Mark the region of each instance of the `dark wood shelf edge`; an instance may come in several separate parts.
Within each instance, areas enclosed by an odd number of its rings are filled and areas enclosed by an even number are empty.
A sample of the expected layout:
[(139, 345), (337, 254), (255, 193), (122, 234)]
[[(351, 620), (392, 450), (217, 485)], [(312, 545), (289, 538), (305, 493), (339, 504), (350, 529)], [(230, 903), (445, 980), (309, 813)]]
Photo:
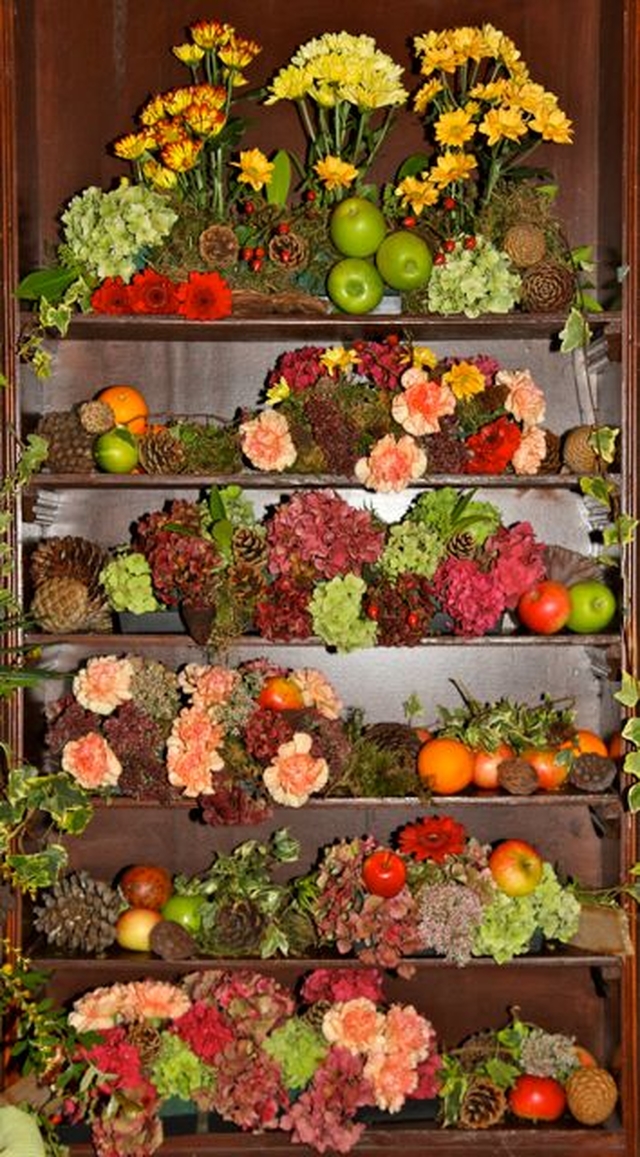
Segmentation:
[[(452, 635), (435, 635), (424, 638), (418, 647), (445, 646), (523, 646), (580, 647), (615, 648), (620, 645), (619, 635), (603, 634), (592, 635), (526, 635), (510, 634), (467, 637)], [(36, 632), (26, 632), (24, 641), (31, 647), (45, 648), (50, 646), (71, 645), (83, 647), (97, 647), (120, 641), (129, 649), (139, 646), (181, 644), (203, 650), (184, 633), (159, 633), (119, 634), (115, 632), (106, 632), (98, 634), (44, 634)], [(302, 640), (271, 640), (255, 636), (243, 636), (232, 641), (232, 648), (269, 649), (283, 647), (293, 650), (303, 650), (310, 647), (324, 647), (319, 639), (313, 638)], [(371, 653), (384, 650), (396, 650), (400, 652), (401, 648), (378, 648), (371, 648)]]
[[(57, 474), (44, 472), (36, 476), (25, 490), (27, 496), (34, 496), (41, 490), (76, 489), (127, 489), (136, 490), (199, 489), (212, 486), (240, 485), (245, 490), (277, 489), (281, 491), (302, 489), (329, 488), (336, 490), (362, 490), (361, 484), (355, 479), (343, 476), (298, 474), (259, 474), (246, 471), (233, 474), (191, 475), (80, 473)], [(522, 475), (461, 475), (435, 474), (419, 480), (406, 488), (410, 493), (454, 485), (459, 488), (525, 490), (530, 489), (579, 490), (580, 476), (572, 474)], [(608, 478), (619, 485), (620, 475), (610, 474)]]

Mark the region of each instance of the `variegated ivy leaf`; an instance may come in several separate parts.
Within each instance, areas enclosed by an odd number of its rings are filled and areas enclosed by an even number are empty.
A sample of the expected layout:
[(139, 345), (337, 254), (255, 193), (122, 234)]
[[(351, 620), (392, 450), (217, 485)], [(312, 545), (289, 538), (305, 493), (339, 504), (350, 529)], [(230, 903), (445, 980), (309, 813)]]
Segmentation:
[(573, 307), (570, 311), (564, 326), (559, 335), (561, 342), (561, 351), (567, 353), (587, 346), (592, 336), (592, 331), (587, 321), (577, 308)]
[(34, 895), (38, 889), (51, 886), (57, 879), (60, 873), (67, 863), (68, 857), (66, 850), (61, 845), (51, 844), (40, 852), (31, 854), (17, 853), (8, 855), (5, 861), (15, 884), (23, 891)]
[(632, 812), (640, 811), (640, 784), (635, 784), (629, 791), (627, 799), (629, 810)]
[(583, 493), (600, 503), (604, 506), (609, 507), (611, 503), (611, 499), (617, 490), (616, 484), (602, 477), (585, 477), (580, 478), (580, 487)]
[(636, 746), (640, 748), (640, 719), (634, 718), (626, 722), (622, 730), (622, 737), (628, 740)]
[(640, 752), (637, 751), (626, 754), (623, 765), (623, 771), (627, 774), (640, 779)]
[(614, 698), (625, 707), (634, 708), (640, 699), (640, 681), (628, 672), (623, 670), (620, 689), (614, 693)]

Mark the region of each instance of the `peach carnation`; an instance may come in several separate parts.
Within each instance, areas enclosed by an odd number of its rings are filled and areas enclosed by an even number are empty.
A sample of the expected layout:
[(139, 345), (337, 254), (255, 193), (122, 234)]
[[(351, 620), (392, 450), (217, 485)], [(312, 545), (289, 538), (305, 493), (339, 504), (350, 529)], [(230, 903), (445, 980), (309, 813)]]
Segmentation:
[(373, 1001), (365, 996), (334, 1004), (325, 1014), (322, 1023), (322, 1033), (329, 1042), (343, 1047), (353, 1054), (366, 1054), (383, 1049), (385, 1016), (377, 1008)]
[(355, 476), (366, 487), (381, 493), (400, 492), (411, 482), (423, 476), (427, 465), (426, 454), (409, 435), (397, 439), (390, 433), (379, 440), (372, 449), (369, 457), (359, 459), (355, 467)]
[(168, 982), (148, 980), (131, 982), (131, 1005), (132, 1019), (142, 1020), (149, 1019), (175, 1019), (185, 1014), (191, 1006), (191, 1000), (182, 990), (175, 985)]
[(546, 454), (546, 434), (544, 430), (538, 427), (531, 427), (524, 431), (520, 443), (512, 457), (511, 464), (516, 474), (521, 475), (534, 475), (538, 473), (541, 464)]
[(75, 675), (73, 682), (73, 694), (82, 707), (100, 715), (109, 715), (119, 706), (132, 698), (131, 686), (133, 675), (133, 667), (129, 659), (119, 659), (114, 655), (90, 658), (85, 667)]
[(385, 1049), (390, 1052), (404, 1052), (413, 1057), (414, 1062), (425, 1060), (430, 1054), (435, 1046), (436, 1034), (431, 1023), (418, 1013), (414, 1006), (393, 1004), (386, 1013), (385, 1024)]
[(211, 772), (224, 768), (224, 762), (217, 751), (224, 737), (224, 727), (212, 722), (207, 713), (202, 707), (190, 707), (182, 710), (173, 725), (171, 733), (167, 741), (167, 765), (169, 781), (175, 786), (183, 788), (185, 796), (193, 798), (212, 789)]
[(270, 408), (254, 418), (240, 424), (241, 447), (244, 454), (256, 469), (280, 472), (293, 465), (296, 459), (297, 452), (289, 431), (289, 427), (285, 416)]
[(455, 413), (456, 399), (451, 389), (446, 385), (429, 379), (428, 375), (421, 369), (413, 367), (403, 373), (401, 380), (403, 391), (395, 396), (392, 403), (392, 415), (395, 421), (409, 433), (418, 437), (439, 432), (440, 428), (439, 419), (446, 415)]
[(89, 732), (78, 739), (67, 742), (62, 751), (61, 763), (63, 770), (69, 773), (84, 789), (93, 790), (115, 786), (120, 778), (122, 767), (117, 757), (104, 738), (98, 732)]
[(295, 732), (291, 741), (280, 745), (275, 760), (264, 770), (263, 779), (266, 787), (274, 800), (286, 806), (299, 807), (305, 804), (311, 794), (320, 790), (326, 785), (329, 775), (327, 760), (311, 756), (312, 738), (308, 733)]
[(506, 386), (509, 391), (504, 403), (504, 408), (526, 427), (536, 425), (544, 420), (546, 411), (545, 397), (543, 392), (534, 381), (529, 370), (519, 370), (515, 371), (501, 370), (496, 376), (496, 384)]
[(343, 706), (333, 687), (321, 672), (310, 668), (294, 670), (291, 677), (301, 692), (305, 706), (315, 708), (320, 714), (326, 718), (334, 720), (339, 718)]
[(363, 1077), (370, 1082), (373, 1088), (376, 1105), (384, 1111), (394, 1113), (401, 1109), (408, 1095), (416, 1089), (418, 1081), (417, 1069), (412, 1061), (411, 1054), (401, 1050), (391, 1052), (376, 1050), (368, 1057), (363, 1070)]
[(73, 1009), (68, 1018), (70, 1025), (79, 1032), (99, 1031), (109, 1029), (124, 1020), (130, 1020), (132, 1015), (131, 985), (125, 984), (115, 984), (107, 987), (100, 987), (88, 993), (74, 1002)]
[(239, 681), (240, 677), (237, 672), (222, 666), (206, 666), (195, 664), (188, 664), (179, 676), (179, 685), (184, 692), (192, 697), (193, 705), (205, 709), (209, 709), (226, 704)]

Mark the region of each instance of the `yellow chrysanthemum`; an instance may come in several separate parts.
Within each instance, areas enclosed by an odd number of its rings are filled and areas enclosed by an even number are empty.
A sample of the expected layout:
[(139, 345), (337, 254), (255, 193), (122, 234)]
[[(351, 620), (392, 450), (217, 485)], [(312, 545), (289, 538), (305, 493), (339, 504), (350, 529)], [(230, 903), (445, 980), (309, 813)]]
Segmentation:
[(225, 87), (221, 85), (202, 84), (192, 87), (193, 101), (205, 104), (212, 109), (224, 109), (227, 101), (227, 91)]
[(129, 161), (139, 160), (147, 153), (156, 147), (156, 141), (154, 133), (150, 130), (145, 130), (135, 133), (128, 134), (120, 138), (114, 143), (113, 150), (116, 156)]
[(175, 188), (178, 180), (177, 173), (160, 164), (155, 159), (150, 159), (141, 166), (143, 174), (146, 181), (159, 191), (169, 190)]
[(205, 54), (203, 49), (197, 45), (187, 43), (172, 47), (172, 52), (179, 61), (189, 67), (195, 67), (201, 62)]
[(239, 169), (238, 182), (247, 184), (255, 191), (261, 190), (270, 180), (274, 167), (273, 163), (269, 162), (265, 154), (258, 148), (240, 151), (240, 160), (231, 164)]
[(541, 85), (530, 81), (520, 84), (512, 84), (508, 99), (509, 103), (517, 104), (520, 108), (529, 113), (537, 113), (540, 108), (547, 105), (557, 106), (557, 99), (553, 94), (549, 93)]
[(267, 400), (273, 407), (290, 396), (291, 390), (285, 378), (281, 377), (278, 381), (267, 390), (266, 395)]
[(474, 27), (463, 27), (453, 31), (453, 41), (456, 51), (460, 57), (460, 62), (464, 63), (468, 60), (479, 61), (485, 54), (486, 50), (486, 46), (481, 29)]
[(189, 27), (189, 31), (195, 44), (205, 50), (211, 51), (226, 43), (235, 31), (232, 26), (217, 20), (211, 21), (202, 20)]
[(184, 136), (180, 141), (170, 142), (164, 146), (161, 152), (161, 160), (166, 167), (177, 173), (183, 173), (191, 171), (196, 165), (203, 147), (203, 143)]
[(332, 377), (336, 370), (348, 372), (358, 364), (360, 360), (356, 351), (352, 349), (346, 349), (342, 347), (332, 347), (326, 349), (319, 359)]
[(492, 146), (503, 140), (517, 141), (527, 134), (528, 129), (520, 109), (511, 107), (490, 109), (478, 126), (480, 132), (487, 137), (488, 144)]
[(430, 172), (430, 182), (438, 188), (442, 189), (453, 182), (467, 180), (477, 167), (477, 162), (474, 154), (447, 152), (438, 157)]
[(508, 100), (511, 94), (511, 88), (510, 81), (505, 78), (500, 78), (491, 82), (483, 84), (477, 84), (471, 87), (470, 92), (470, 96), (475, 99), (492, 103), (502, 102)]
[(421, 74), (428, 76), (435, 72), (454, 73), (460, 62), (458, 55), (452, 45), (446, 42), (439, 42), (431, 47), (428, 53), (426, 53), (421, 63)]
[(336, 89), (329, 83), (322, 83), (320, 84), (314, 84), (310, 89), (308, 94), (321, 108), (330, 109), (334, 108), (341, 98)]
[(539, 133), (543, 139), (558, 144), (572, 144), (572, 123), (559, 108), (546, 106), (540, 109), (538, 113), (531, 121), (529, 126), (531, 130)]
[(166, 111), (163, 97), (160, 95), (155, 95), (143, 108), (140, 115), (140, 120), (143, 125), (148, 127), (154, 125), (166, 115)]
[(484, 376), (478, 367), (470, 363), (463, 361), (452, 367), (442, 378), (442, 382), (448, 385), (457, 400), (466, 400), (483, 391), (486, 385)]
[(422, 368), (433, 369), (438, 364), (439, 358), (429, 347), (423, 346), (413, 346), (412, 351), (411, 364), (417, 368)]
[(203, 137), (208, 138), (216, 136), (222, 129), (226, 122), (226, 116), (218, 109), (214, 109), (203, 103), (195, 102), (186, 109), (184, 116), (184, 121), (193, 132)]
[(441, 144), (448, 147), (462, 147), (475, 135), (475, 127), (468, 113), (461, 109), (443, 113), (435, 123), (434, 129), (436, 140)]
[(358, 175), (358, 169), (351, 164), (343, 161), (338, 157), (330, 155), (317, 162), (314, 166), (314, 170), (327, 189), (332, 190), (349, 187)]
[(163, 147), (168, 144), (181, 141), (185, 136), (184, 128), (179, 120), (163, 120), (155, 125), (153, 129), (154, 138), (158, 147)]
[(219, 48), (218, 53), (221, 61), (229, 68), (240, 69), (250, 64), (261, 51), (261, 45), (254, 41), (243, 37), (235, 36)]
[(423, 115), (426, 111), (428, 105), (443, 91), (444, 87), (443, 83), (439, 80), (434, 79), (421, 86), (415, 95), (414, 100), (414, 107), (418, 115)]
[(278, 73), (270, 87), (270, 94), (265, 101), (265, 105), (271, 105), (280, 100), (290, 100), (295, 101), (300, 100), (308, 94), (313, 82), (308, 70), (294, 65), (289, 65)]
[(439, 195), (438, 189), (429, 181), (413, 177), (405, 177), (394, 190), (395, 195), (401, 197), (403, 207), (410, 207), (414, 214), (419, 215), (425, 209), (437, 203)]
[(164, 94), (164, 101), (166, 112), (172, 116), (179, 116), (194, 100), (194, 86), (186, 86), (171, 90)]

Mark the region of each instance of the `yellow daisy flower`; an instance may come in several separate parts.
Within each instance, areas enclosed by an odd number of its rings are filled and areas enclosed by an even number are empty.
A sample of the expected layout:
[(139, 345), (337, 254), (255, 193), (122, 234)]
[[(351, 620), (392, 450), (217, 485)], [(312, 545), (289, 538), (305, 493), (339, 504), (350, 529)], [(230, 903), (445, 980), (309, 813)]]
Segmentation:
[(200, 136), (209, 138), (217, 135), (225, 125), (226, 119), (225, 114), (218, 109), (210, 108), (207, 104), (195, 102), (185, 111), (184, 119), (189, 128)]
[(191, 104), (194, 98), (194, 90), (193, 86), (187, 86), (174, 89), (164, 94), (164, 100), (166, 112), (172, 116), (178, 116)]
[(190, 67), (195, 67), (200, 63), (205, 54), (203, 49), (197, 45), (188, 43), (172, 47), (172, 51), (175, 57), (184, 64)]
[(278, 73), (270, 87), (270, 94), (265, 101), (265, 105), (271, 105), (280, 100), (290, 100), (295, 101), (300, 100), (308, 94), (313, 82), (312, 78), (308, 70), (290, 64)]
[(144, 106), (140, 115), (140, 121), (145, 126), (152, 126), (165, 116), (166, 112), (163, 96), (157, 95)]
[(402, 198), (403, 207), (410, 206), (413, 213), (419, 215), (425, 209), (437, 203), (439, 195), (438, 189), (428, 181), (413, 177), (405, 177), (394, 190), (395, 195)]
[(475, 128), (468, 113), (461, 109), (443, 113), (435, 123), (434, 129), (436, 138), (440, 144), (450, 147), (460, 147), (467, 143), (475, 134)]
[(327, 189), (332, 190), (349, 187), (358, 175), (358, 169), (351, 164), (343, 161), (338, 157), (330, 155), (314, 164), (314, 170)]
[(195, 44), (207, 51), (213, 50), (226, 43), (235, 31), (232, 26), (217, 20), (211, 21), (202, 20), (189, 27), (189, 31)]
[(168, 144), (181, 141), (185, 136), (184, 128), (179, 120), (163, 120), (155, 125), (153, 129), (154, 138), (158, 147), (162, 147)]
[(441, 379), (444, 384), (448, 385), (457, 400), (466, 400), (483, 391), (486, 385), (484, 376), (478, 367), (464, 361), (451, 368)]
[(240, 151), (240, 162), (230, 162), (233, 166), (239, 168), (238, 181), (243, 184), (247, 184), (255, 191), (259, 191), (270, 180), (274, 166), (260, 149), (256, 148), (248, 150)]
[(441, 81), (434, 79), (424, 84), (416, 93), (414, 97), (414, 107), (416, 112), (420, 115), (424, 115), (428, 106), (434, 99), (437, 95), (443, 91), (444, 87)]
[(335, 371), (340, 370), (348, 372), (358, 364), (360, 360), (355, 350), (341, 347), (333, 347), (325, 349), (319, 360), (333, 377)]
[(166, 167), (178, 173), (190, 172), (196, 165), (203, 146), (202, 142), (184, 136), (181, 140), (167, 143), (161, 150), (161, 160)]
[(423, 346), (414, 346), (412, 349), (412, 365), (417, 368), (422, 368), (433, 369), (438, 364), (439, 358), (429, 347)]
[(515, 141), (525, 136), (528, 130), (522, 114), (516, 107), (490, 109), (478, 126), (480, 132), (487, 137), (488, 144), (492, 146), (505, 139)]
[(510, 87), (510, 82), (505, 78), (500, 78), (489, 83), (483, 84), (475, 84), (470, 90), (470, 96), (474, 99), (493, 103), (507, 100), (511, 94)]
[(540, 134), (543, 140), (551, 141), (558, 144), (572, 144), (572, 123), (558, 107), (543, 107), (530, 122), (530, 129)]
[(448, 152), (438, 157), (430, 172), (430, 180), (437, 188), (441, 189), (454, 182), (468, 179), (477, 166), (476, 157), (472, 154)]
[(150, 159), (142, 165), (142, 171), (145, 179), (158, 190), (169, 190), (175, 188), (178, 180), (177, 173), (160, 164), (155, 159)]
[(128, 134), (120, 138), (114, 143), (113, 150), (116, 156), (129, 161), (140, 160), (142, 156), (156, 147), (156, 141), (154, 133), (149, 130)]

